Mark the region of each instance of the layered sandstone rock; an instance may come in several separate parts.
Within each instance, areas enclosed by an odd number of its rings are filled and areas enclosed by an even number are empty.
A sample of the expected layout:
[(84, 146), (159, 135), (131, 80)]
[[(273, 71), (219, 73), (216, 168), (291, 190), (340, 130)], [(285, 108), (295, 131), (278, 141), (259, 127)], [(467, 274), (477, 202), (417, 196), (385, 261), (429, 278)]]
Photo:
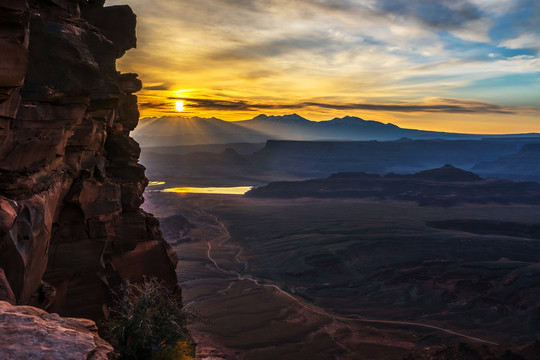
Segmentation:
[(138, 163), (140, 147), (129, 135), (138, 123), (137, 97), (132, 94), (141, 89), (142, 85), (136, 74), (119, 74), (116, 69), (115, 60), (136, 45), (135, 30), (136, 17), (128, 6), (103, 7), (103, 1), (63, 0), (0, 0), (0, 156), (0, 269), (4, 270), (9, 286), (0, 284), (0, 294), (7, 301), (11, 290), (17, 303), (48, 308), (63, 315), (97, 318), (102, 316), (106, 305), (110, 300), (110, 291), (125, 281), (137, 282), (145, 276), (158, 276), (172, 289), (176, 286), (176, 256), (163, 239), (157, 221), (139, 208), (143, 201), (142, 193), (147, 184), (143, 166)]
[(63, 318), (55, 314), (50, 314), (42, 310), (29, 306), (13, 306), (6, 302), (0, 301), (0, 339), (2, 339), (2, 346), (0, 346), (0, 359), (38, 359), (107, 360), (107, 354), (113, 351), (112, 346), (100, 338), (97, 333), (97, 329), (94, 322), (87, 319)]

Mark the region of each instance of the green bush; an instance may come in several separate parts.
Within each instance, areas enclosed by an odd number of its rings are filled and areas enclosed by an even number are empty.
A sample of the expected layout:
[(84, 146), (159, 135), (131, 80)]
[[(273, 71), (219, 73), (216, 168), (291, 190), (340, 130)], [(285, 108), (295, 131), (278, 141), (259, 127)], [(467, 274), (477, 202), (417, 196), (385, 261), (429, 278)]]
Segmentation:
[(116, 305), (111, 311), (111, 317), (99, 327), (103, 337), (115, 347), (114, 359), (158, 359), (162, 360), (171, 359), (193, 359), (195, 355), (195, 344), (187, 326), (197, 317), (184, 309), (180, 295), (172, 294), (155, 277), (138, 284), (127, 283), (117, 295)]

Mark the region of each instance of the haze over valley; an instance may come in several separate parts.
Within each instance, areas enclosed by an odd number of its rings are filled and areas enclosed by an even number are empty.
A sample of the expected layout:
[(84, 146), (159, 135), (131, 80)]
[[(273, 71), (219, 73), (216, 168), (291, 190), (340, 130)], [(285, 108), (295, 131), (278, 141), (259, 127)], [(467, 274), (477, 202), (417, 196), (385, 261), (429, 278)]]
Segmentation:
[[(467, 354), (482, 358), (503, 359), (509, 352), (521, 359), (534, 359), (538, 352), (532, 344), (540, 333), (540, 323), (536, 320), (539, 280), (536, 270), (539, 250), (540, 174), (535, 165), (540, 157), (540, 138), (535, 134), (493, 136), (426, 132), (352, 118), (333, 120), (327, 124), (313, 123), (296, 115), (278, 117), (258, 117), (250, 128), (234, 123), (230, 126), (245, 130), (227, 132), (228, 125), (216, 119), (180, 119), (170, 130), (171, 145), (143, 147), (141, 158), (153, 183), (147, 190), (144, 208), (158, 216), (165, 237), (180, 256), (177, 273), (186, 304), (212, 321), (193, 327), (200, 357), (217, 359), (358, 359), (448, 359), (449, 354), (461, 358)], [(166, 136), (174, 119), (149, 119), (142, 142)], [(190, 121), (217, 143), (178, 145)], [(268, 135), (271, 131), (283, 134), (279, 140)]]
[[(535, 134), (481, 135), (474, 134), (440, 133), (411, 129), (402, 129), (393, 125), (350, 117), (324, 122), (313, 122), (294, 115), (268, 117), (261, 116), (249, 121), (251, 129), (239, 122), (230, 123), (215, 119), (193, 119), (179, 118), (147, 119), (144, 132), (138, 132), (139, 140), (143, 146), (141, 157), (150, 177), (162, 181), (172, 181), (179, 186), (258, 185), (275, 180), (306, 179), (316, 177), (325, 177), (338, 172), (363, 171), (383, 175), (390, 172), (412, 173), (449, 164), (468, 170), (472, 170), (485, 177), (498, 177), (516, 180), (540, 181), (540, 169), (536, 166), (540, 150), (540, 135)], [(251, 134), (254, 128), (258, 129), (256, 135)], [(281, 139), (273, 140), (279, 132)], [(202, 140), (202, 144), (191, 143)]]
[(357, 140), (376, 140), (383, 141), (403, 138), (418, 139), (429, 139), (466, 140), (487, 138), (494, 139), (502, 139), (512, 137), (532, 137), (540, 135), (534, 133), (499, 135), (474, 134), (428, 131), (422, 130), (401, 128), (391, 123), (368, 120), (352, 116), (346, 116), (323, 121), (312, 121), (296, 114), (268, 116), (261, 114), (252, 119), (243, 121), (224, 121), (213, 117), (209, 118), (174, 116), (155, 118), (142, 118), (139, 127), (133, 132), (134, 137), (142, 147), (150, 147), (188, 145), (238, 143), (253, 143), (264, 142), (268, 140), (297, 140), (301, 141), (332, 140), (346, 141)]

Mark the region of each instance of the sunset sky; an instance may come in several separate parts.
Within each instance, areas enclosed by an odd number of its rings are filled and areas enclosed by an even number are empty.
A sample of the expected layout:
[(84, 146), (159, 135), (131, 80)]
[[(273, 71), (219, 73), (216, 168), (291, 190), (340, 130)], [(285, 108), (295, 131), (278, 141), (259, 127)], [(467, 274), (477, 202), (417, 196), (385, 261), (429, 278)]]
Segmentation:
[(215, 117), (225, 120), (245, 120), (262, 113), (274, 115), (296, 113), (312, 120), (324, 120), (349, 115), (396, 124), (408, 128), (479, 133), (540, 132), (540, 0), (223, 0), (108, 0), (107, 5), (129, 4), (138, 16), (138, 48), (130, 51), (119, 62), (120, 71), (138, 73), (146, 87), (138, 94), (142, 117), (171, 115)]

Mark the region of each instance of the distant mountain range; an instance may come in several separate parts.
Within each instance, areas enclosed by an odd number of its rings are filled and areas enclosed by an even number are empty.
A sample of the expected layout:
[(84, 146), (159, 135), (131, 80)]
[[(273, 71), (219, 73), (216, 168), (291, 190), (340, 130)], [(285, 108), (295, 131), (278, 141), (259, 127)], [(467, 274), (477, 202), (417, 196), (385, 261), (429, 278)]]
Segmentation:
[[(303, 141), (324, 140), (396, 140), (404, 137), (411, 139), (431, 139), (435, 138), (452, 140), (465, 139), (470, 140), (496, 136), (428, 131), (401, 128), (393, 124), (374, 121), (364, 120), (358, 117), (347, 116), (325, 121), (312, 121), (295, 114), (279, 116), (269, 116), (262, 114), (250, 120), (230, 122), (215, 118), (179, 117), (143, 118), (132, 135), (143, 147), (207, 144), (244, 143), (260, 143), (269, 140), (299, 140)], [(517, 134), (512, 135), (504, 135), (495, 137), (527, 137), (540, 136), (540, 134)]]

